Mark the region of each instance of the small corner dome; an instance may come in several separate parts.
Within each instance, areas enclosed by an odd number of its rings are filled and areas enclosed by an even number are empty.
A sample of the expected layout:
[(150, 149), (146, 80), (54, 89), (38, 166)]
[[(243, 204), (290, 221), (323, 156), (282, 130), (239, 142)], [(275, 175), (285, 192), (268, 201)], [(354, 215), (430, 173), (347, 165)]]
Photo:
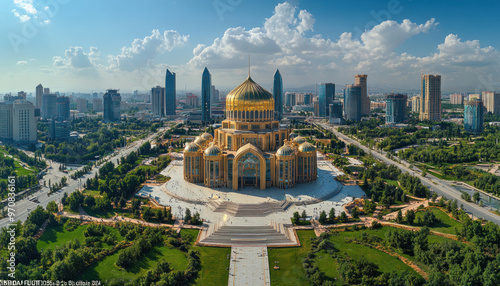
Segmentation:
[(306, 153), (311, 152), (315, 152), (316, 150), (315, 146), (308, 142), (305, 142), (301, 144), (298, 149), (300, 151), (298, 152)]
[(209, 133), (206, 132), (201, 135), (199, 136), (202, 138), (206, 140), (207, 141), (211, 141), (213, 140), (213, 136)]
[(192, 143), (187, 144), (184, 149), (184, 152), (198, 152), (200, 149), (199, 145), (195, 143), (192, 142)]
[(301, 136), (299, 136), (295, 138), (294, 137), (293, 142), (298, 144), (299, 144), (299, 145), (307, 141), (306, 140), (306, 139)]
[(201, 146), (205, 144), (206, 144), (207, 140), (202, 137), (198, 136), (200, 137), (196, 137), (195, 141), (194, 139), (194, 143), (195, 143)]
[(290, 146), (286, 145), (285, 145), (281, 147), (277, 150), (277, 156), (289, 156), (294, 155), (294, 151)]
[(222, 151), (221, 150), (218, 146), (214, 145), (212, 145), (206, 149), (204, 153), (207, 156), (217, 156), (221, 155)]

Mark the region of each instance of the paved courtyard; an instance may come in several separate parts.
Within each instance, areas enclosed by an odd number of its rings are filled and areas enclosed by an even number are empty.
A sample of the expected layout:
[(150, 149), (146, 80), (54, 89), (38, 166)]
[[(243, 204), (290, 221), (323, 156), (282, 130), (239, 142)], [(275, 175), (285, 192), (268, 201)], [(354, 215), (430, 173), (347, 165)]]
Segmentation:
[(267, 247), (233, 247), (231, 250), (231, 257), (229, 273), (228, 286), (244, 285), (253, 286), (270, 285), (270, 278), (268, 256)]
[[(366, 194), (357, 186), (342, 186), (334, 177), (344, 174), (328, 162), (318, 161), (318, 178), (315, 182), (299, 184), (295, 188), (286, 189), (270, 188), (263, 190), (248, 187), (235, 191), (229, 188), (222, 188), (212, 189), (205, 187), (201, 184), (194, 184), (184, 181), (182, 171), (182, 161), (173, 161), (161, 174), (171, 178), (166, 184), (158, 186), (145, 186), (138, 192), (139, 196), (155, 198), (160, 204), (172, 207), (172, 214), (178, 218), (183, 219), (186, 208), (190, 209), (192, 213), (199, 212), (201, 216), (208, 224), (217, 223), (235, 226), (254, 226), (269, 225), (273, 221), (279, 223), (290, 224), (290, 218), (296, 210), (301, 213), (304, 209), (310, 217), (318, 218), (320, 213), (324, 210), (328, 213), (331, 208), (335, 209), (337, 215), (343, 211), (343, 205), (349, 203), (355, 198), (358, 198)], [(256, 204), (268, 202), (278, 202), (286, 200), (295, 203), (283, 212), (276, 212), (264, 217), (237, 217), (226, 214), (228, 213), (215, 212), (209, 207), (208, 202), (224, 201), (242, 204)]]

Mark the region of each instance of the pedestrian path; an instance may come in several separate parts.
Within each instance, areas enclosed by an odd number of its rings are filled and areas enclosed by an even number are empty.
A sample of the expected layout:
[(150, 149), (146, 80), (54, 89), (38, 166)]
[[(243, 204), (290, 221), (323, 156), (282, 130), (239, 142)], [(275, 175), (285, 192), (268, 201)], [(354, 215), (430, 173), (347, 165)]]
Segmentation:
[(270, 284), (270, 278), (268, 256), (267, 247), (231, 247), (231, 256), (228, 286), (238, 286), (242, 285), (255, 286), (262, 286), (260, 285), (269, 286)]

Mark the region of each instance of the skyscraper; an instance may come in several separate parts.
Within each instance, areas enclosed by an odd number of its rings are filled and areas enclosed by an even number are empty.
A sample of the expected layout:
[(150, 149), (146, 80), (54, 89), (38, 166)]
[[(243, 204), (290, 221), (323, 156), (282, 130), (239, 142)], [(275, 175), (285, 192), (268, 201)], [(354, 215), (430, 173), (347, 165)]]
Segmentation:
[[(450, 97), (450, 103), (453, 104), (458, 105), (462, 105), (463, 103), (463, 95), (461, 94), (451, 94)], [(484, 92), (483, 93), (484, 95)]]
[(205, 124), (210, 122), (211, 118), (211, 107), (210, 103), (211, 95), (211, 87), (212, 85), (211, 80), (211, 76), (207, 68), (205, 66), (205, 68), (202, 75), (202, 88), (201, 92), (202, 100), (202, 122)]
[(342, 124), (343, 118), (343, 107), (341, 102), (339, 101), (341, 100), (334, 100), (332, 104), (330, 104), (329, 109), (329, 122), (333, 124)]
[(70, 118), (70, 98), (65, 96), (59, 96), (61, 97), (57, 97), (56, 104), (56, 114), (58, 118), (59, 116), (61, 120), (66, 120)]
[(12, 123), (13, 117), (13, 102), (0, 102), (0, 140), (11, 140), (13, 135), (13, 127)]
[(152, 88), (151, 92), (152, 112), (154, 114), (157, 116), (161, 117), (165, 116), (165, 109), (164, 111), (165, 105), (165, 88), (158, 86)]
[(308, 105), (312, 103), (312, 101), (313, 95), (309, 93), (305, 93), (307, 94), (304, 94), (304, 105)]
[(421, 81), (420, 112), (419, 119), (422, 120), (441, 121), (441, 75), (432, 75), (428, 74), (421, 76)]
[(421, 103), (420, 96), (413, 96), (411, 99), (411, 105), (412, 103), (411, 109), (412, 107), (412, 112), (416, 113), (420, 113), (420, 105)]
[(321, 117), (328, 117), (329, 115), (329, 105), (333, 103), (334, 99), (335, 89), (335, 84), (331, 83), (320, 83), (318, 86), (318, 98), (319, 114), (317, 114)]
[(491, 91), (486, 91), (482, 93), (482, 95), (484, 106), (487, 112), (491, 112), (493, 114), (500, 114), (500, 93), (495, 92)]
[(290, 107), (292, 107), (296, 105), (296, 94), (293, 92), (289, 92), (285, 93), (285, 106)]
[(166, 73), (165, 84), (165, 104), (164, 111), (166, 116), (171, 115), (175, 115), (176, 105), (176, 74), (171, 72), (167, 69)]
[(406, 114), (406, 110), (407, 96), (402, 94), (386, 94), (386, 124), (394, 124), (401, 123), (405, 120)]
[(211, 87), (211, 103), (213, 104), (219, 102), (219, 91), (213, 84)]
[(88, 103), (87, 99), (81, 98), (79, 98), (76, 100), (77, 104), (77, 110), (82, 113), (88, 112), (87, 111), (87, 103)]
[(484, 116), (484, 108), (483, 101), (479, 100), (475, 100), (471, 101), (467, 100), (464, 103), (464, 130), (474, 133), (478, 133), (482, 132), (483, 128)]
[(361, 94), (361, 86), (357, 85), (347, 85), (344, 91), (344, 115), (347, 120), (357, 121), (361, 120), (362, 101)]
[(13, 126), (12, 139), (17, 142), (37, 142), (37, 125), (35, 115), (35, 107), (32, 103), (25, 100), (16, 100), (13, 104), (13, 117), (12, 122)]
[(103, 100), (99, 98), (94, 98), (92, 102), (93, 110), (95, 112), (102, 112), (103, 110)]
[(47, 119), (55, 117), (57, 115), (57, 111), (56, 107), (57, 103), (57, 96), (56, 94), (52, 94), (48, 93), (50, 94), (44, 94), (42, 98), (42, 107), (41, 114), (44, 119)]
[(103, 118), (105, 122), (111, 122), (115, 121), (120, 120), (120, 111), (121, 97), (117, 90), (109, 89), (103, 96)]
[(361, 105), (362, 103), (361, 111), (362, 115), (368, 115), (371, 113), (370, 106), (370, 100), (367, 93), (367, 77), (366, 73), (361, 75), (355, 75), (355, 85), (359, 85), (361, 88)]
[(279, 121), (280, 120), (282, 119), (283, 113), (283, 88), (282, 77), (279, 71), (279, 69), (277, 69), (274, 75), (273, 91), (273, 95), (275, 103), (275, 119)]
[(36, 108), (37, 108), (41, 109), (42, 103), (43, 91), (43, 87), (40, 83), (37, 87), (36, 85)]

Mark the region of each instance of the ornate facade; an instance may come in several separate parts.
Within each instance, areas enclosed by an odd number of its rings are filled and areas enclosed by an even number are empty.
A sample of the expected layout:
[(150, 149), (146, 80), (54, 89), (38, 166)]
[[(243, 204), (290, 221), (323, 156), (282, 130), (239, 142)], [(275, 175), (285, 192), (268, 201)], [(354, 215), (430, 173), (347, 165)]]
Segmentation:
[(247, 186), (251, 186), (262, 189), (270, 187), (289, 188), (299, 183), (309, 182), (317, 179), (317, 159), (315, 147), (303, 138), (293, 133), (286, 127), (282, 127), (274, 118), (274, 100), (272, 94), (253, 81), (250, 76), (246, 80), (227, 95), (226, 102), (226, 120), (222, 121), (222, 127), (215, 130), (213, 135), (205, 133), (186, 145), (184, 151), (184, 179), (193, 183), (202, 183), (209, 188), (230, 187), (235, 190)]

